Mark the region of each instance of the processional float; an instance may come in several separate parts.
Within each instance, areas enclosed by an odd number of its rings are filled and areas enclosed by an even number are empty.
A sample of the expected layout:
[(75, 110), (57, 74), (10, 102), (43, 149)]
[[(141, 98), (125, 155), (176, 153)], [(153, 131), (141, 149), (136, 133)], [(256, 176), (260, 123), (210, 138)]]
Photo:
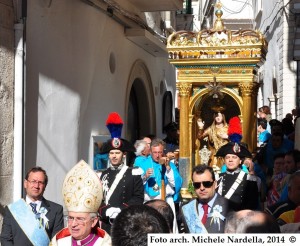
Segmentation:
[(222, 18), (221, 3), (216, 3), (216, 19), (212, 29), (204, 29), (199, 32), (183, 31), (174, 32), (168, 37), (167, 46), (169, 62), (175, 66), (177, 71), (177, 78), (176, 85), (178, 92), (180, 103), (180, 153), (179, 164), (180, 172), (184, 179), (184, 183), (182, 193), (184, 195), (189, 182), (191, 178), (191, 171), (194, 165), (202, 163), (199, 151), (203, 148), (205, 143), (201, 143), (196, 137), (198, 128), (197, 125), (197, 120), (200, 116), (208, 126), (212, 121), (212, 110), (222, 109), (228, 121), (232, 116), (239, 116), (242, 122), (243, 130), (243, 142), (247, 143), (250, 151), (255, 151), (257, 138), (256, 123), (257, 95), (260, 84), (258, 70), (265, 60), (267, 49), (267, 43), (264, 37), (260, 31), (247, 29), (231, 30), (225, 28)]

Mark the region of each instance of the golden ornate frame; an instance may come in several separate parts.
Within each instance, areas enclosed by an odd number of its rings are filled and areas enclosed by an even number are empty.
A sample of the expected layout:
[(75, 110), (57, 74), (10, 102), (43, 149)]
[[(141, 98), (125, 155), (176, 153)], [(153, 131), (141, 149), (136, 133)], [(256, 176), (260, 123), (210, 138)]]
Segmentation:
[(223, 87), (219, 92), (224, 93), (232, 97), (235, 101), (240, 109), (243, 129), (243, 141), (247, 143), (251, 151), (256, 150), (256, 122), (257, 94), (259, 86), (257, 72), (259, 67), (264, 63), (267, 51), (267, 43), (262, 34), (256, 30), (228, 30), (223, 26), (221, 6), (217, 5), (216, 15), (217, 17), (213, 29), (206, 29), (199, 32), (184, 31), (174, 32), (168, 37), (167, 44), (167, 48), (169, 56), (169, 62), (177, 68), (177, 86), (180, 103), (180, 158), (189, 159), (190, 165), (186, 176), (190, 177), (192, 168), (198, 161), (195, 150), (192, 147), (196, 141), (195, 130), (196, 125), (195, 105), (207, 95), (210, 91), (204, 86), (213, 81), (221, 82)]

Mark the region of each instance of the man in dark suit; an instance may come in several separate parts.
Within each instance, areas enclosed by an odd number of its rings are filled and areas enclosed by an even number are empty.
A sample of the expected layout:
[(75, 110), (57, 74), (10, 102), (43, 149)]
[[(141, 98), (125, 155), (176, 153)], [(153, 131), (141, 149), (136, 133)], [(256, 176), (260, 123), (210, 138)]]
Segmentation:
[(186, 232), (193, 233), (224, 233), (225, 220), (228, 210), (228, 200), (219, 195), (216, 191), (215, 192), (217, 183), (215, 179), (215, 175), (212, 167), (205, 165), (198, 165), (193, 168), (192, 174), (192, 178), (193, 184), (197, 198), (191, 201), (187, 204), (182, 207), (183, 216), (183, 220), (185, 225)]
[(45, 199), (43, 195), (48, 182), (48, 177), (45, 170), (40, 167), (33, 167), (26, 175), (24, 182), (24, 186), (26, 193), (26, 199), (21, 199), (7, 206), (5, 210), (1, 235), (1, 242), (2, 246), (19, 245), (26, 246), (37, 245), (41, 246), (48, 245), (52, 237), (60, 230), (64, 227), (63, 220), (63, 207), (60, 205)]

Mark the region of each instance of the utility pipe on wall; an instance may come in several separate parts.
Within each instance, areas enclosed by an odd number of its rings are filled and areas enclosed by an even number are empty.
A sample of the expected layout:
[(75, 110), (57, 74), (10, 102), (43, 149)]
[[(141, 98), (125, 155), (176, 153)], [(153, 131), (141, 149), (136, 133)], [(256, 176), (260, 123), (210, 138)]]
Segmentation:
[(13, 201), (19, 200), (22, 196), (22, 184), (23, 176), (22, 178), (23, 168), (23, 136), (24, 108), (24, 101), (23, 86), (24, 88), (23, 79), (24, 56), (23, 43), (23, 34), (24, 24), (19, 23), (14, 25), (15, 33), (15, 65), (14, 88), (14, 142), (14, 152), (13, 161), (14, 165), (13, 172)]

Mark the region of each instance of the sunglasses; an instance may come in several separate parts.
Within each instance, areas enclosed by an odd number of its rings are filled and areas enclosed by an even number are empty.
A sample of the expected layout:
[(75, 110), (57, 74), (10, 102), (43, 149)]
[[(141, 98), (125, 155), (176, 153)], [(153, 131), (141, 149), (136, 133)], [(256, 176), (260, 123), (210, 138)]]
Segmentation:
[(199, 189), (201, 187), (201, 183), (205, 188), (210, 188), (214, 183), (214, 181), (204, 181), (202, 182), (193, 182), (193, 185), (195, 189)]

